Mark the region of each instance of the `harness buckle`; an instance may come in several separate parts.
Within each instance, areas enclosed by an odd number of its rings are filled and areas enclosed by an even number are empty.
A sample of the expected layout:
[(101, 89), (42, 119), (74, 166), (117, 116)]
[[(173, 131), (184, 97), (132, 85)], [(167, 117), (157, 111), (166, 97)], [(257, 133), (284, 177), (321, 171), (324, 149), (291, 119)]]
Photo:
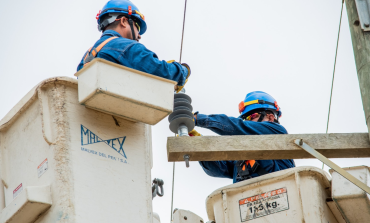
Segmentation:
[(84, 64), (86, 64), (92, 61), (95, 57), (91, 54), (89, 53), (85, 60), (84, 59)]
[(250, 179), (251, 177), (248, 169), (247, 166), (246, 162), (244, 160), (242, 161), (238, 161), (237, 166), (237, 177), (235, 177), (239, 180), (243, 180)]

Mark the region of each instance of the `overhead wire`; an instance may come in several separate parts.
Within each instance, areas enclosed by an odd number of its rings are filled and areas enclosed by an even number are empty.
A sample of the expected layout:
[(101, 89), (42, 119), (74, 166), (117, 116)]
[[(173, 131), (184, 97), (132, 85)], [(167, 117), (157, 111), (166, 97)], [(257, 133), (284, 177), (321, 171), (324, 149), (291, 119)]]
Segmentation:
[(184, 32), (185, 24), (186, 14), (187, 0), (185, 0), (184, 12), (183, 23), (182, 33), (181, 44), (180, 53), (180, 57), (179, 61), (181, 64), (182, 56), (183, 42), (184, 36)]
[[(331, 89), (329, 105), (328, 115), (327, 119), (326, 134), (328, 133), (329, 122), (330, 120), (331, 105), (332, 99), (333, 87), (335, 75), (336, 67), (337, 57), (339, 42), (341, 28), (342, 16), (343, 12), (344, 0), (342, 0), (342, 4), (341, 9), (340, 18), (338, 32), (336, 48), (334, 64), (333, 73), (332, 81), (331, 85)], [(324, 169), (324, 162), (322, 165), (322, 169)]]
[[(185, 0), (184, 13), (183, 21), (182, 34), (181, 40), (180, 55), (179, 63), (181, 63), (182, 58), (183, 42), (184, 36), (185, 24), (186, 14), (187, 0)], [(175, 162), (173, 162), (173, 173), (172, 186), (172, 190), (171, 207), (171, 220), (172, 222), (173, 214), (173, 206), (174, 190), (175, 172)], [(175, 136), (176, 138), (176, 133)]]

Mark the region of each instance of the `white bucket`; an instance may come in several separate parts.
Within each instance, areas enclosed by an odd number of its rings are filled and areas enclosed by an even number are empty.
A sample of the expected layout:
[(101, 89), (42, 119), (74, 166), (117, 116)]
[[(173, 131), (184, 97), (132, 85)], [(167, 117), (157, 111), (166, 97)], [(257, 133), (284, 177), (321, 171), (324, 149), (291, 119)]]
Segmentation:
[(173, 218), (171, 222), (172, 223), (204, 223), (203, 219), (201, 217), (194, 213), (190, 211), (181, 209), (175, 209), (173, 214)]
[(93, 61), (74, 75), (78, 77), (79, 88), (78, 86), (78, 94), (79, 102), (89, 108), (124, 118), (134, 121), (141, 122), (152, 125), (156, 124), (163, 119), (173, 111), (174, 89), (176, 82), (126, 67), (98, 58)]
[(208, 218), (218, 223), (226, 223), (249, 222), (257, 223), (268, 222), (325, 222), (336, 223), (337, 221), (328, 207), (326, 203), (326, 198), (331, 198), (330, 189), (330, 176), (321, 169), (313, 167), (298, 167), (272, 173), (247, 180), (221, 188), (215, 191), (207, 198), (206, 203)]
[(151, 131), (150, 126), (142, 123), (135, 123), (118, 117), (87, 109), (78, 103), (77, 80), (64, 77), (45, 80), (29, 92), (0, 122), (0, 132), (1, 170), (0, 197), (1, 219), (13, 211), (18, 196), (25, 192), (24, 188), (50, 186), (52, 205), (46, 212), (39, 217), (36, 223), (66, 222), (75, 223), (85, 223), (152, 222), (151, 167)]
[[(332, 175), (332, 191), (333, 199), (337, 205), (344, 218), (349, 222), (370, 222), (370, 195), (349, 181), (333, 170), (331, 168), (330, 172)], [(342, 168), (352, 175), (365, 184), (370, 186), (370, 174), (369, 167), (365, 166), (359, 166), (355, 167)]]

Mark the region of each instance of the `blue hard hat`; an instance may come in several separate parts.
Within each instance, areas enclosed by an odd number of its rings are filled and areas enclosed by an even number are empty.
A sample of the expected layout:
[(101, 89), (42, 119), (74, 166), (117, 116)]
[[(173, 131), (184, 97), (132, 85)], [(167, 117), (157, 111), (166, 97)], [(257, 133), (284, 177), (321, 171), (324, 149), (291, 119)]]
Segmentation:
[[(146, 32), (147, 28), (144, 15), (139, 12), (139, 10), (131, 1), (127, 0), (111, 0), (107, 2), (107, 3), (103, 8), (98, 14), (96, 18), (98, 23), (98, 28), (100, 32), (102, 30), (111, 23), (115, 21), (117, 15), (121, 15), (123, 14), (129, 16), (135, 21), (139, 23), (138, 25), (140, 26), (140, 30), (139, 34), (142, 35)], [(115, 15), (115, 17), (109, 21), (108, 22), (106, 18), (105, 21), (101, 21), (102, 16), (106, 15), (106, 14), (110, 13), (110, 15)]]
[(260, 91), (255, 91), (247, 94), (244, 100), (245, 101), (240, 102), (239, 106), (239, 110), (240, 114), (239, 118), (245, 117), (250, 115), (258, 111), (268, 110), (273, 112), (278, 116), (276, 117), (281, 117), (282, 113), (281, 110), (276, 101), (272, 96), (264, 92)]

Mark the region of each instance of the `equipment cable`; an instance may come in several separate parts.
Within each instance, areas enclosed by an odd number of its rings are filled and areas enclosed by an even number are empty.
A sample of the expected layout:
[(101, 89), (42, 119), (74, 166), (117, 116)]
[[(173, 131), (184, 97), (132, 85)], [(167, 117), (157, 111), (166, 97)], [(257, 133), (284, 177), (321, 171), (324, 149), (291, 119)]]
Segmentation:
[[(328, 132), (329, 122), (330, 118), (331, 106), (332, 99), (333, 87), (335, 74), (336, 66), (337, 57), (339, 41), (341, 27), (342, 17), (344, 2), (344, 0), (342, 0), (342, 3), (340, 17), (338, 33), (337, 40), (335, 56), (334, 66), (333, 70), (333, 74), (331, 88), (330, 98), (329, 105), (328, 116), (327, 120), (326, 135)], [(323, 162), (322, 169), (324, 169), (324, 164)]]
[[(181, 40), (180, 57), (179, 62), (181, 65), (182, 53), (183, 46), (184, 30), (185, 26), (186, 12), (187, 0), (185, 0), (184, 13), (183, 21), (182, 36)], [(171, 207), (171, 220), (172, 222), (173, 214), (173, 204), (174, 192), (174, 188), (175, 172), (175, 162), (173, 162), (173, 175), (172, 186), (172, 190)], [(175, 136), (176, 138), (176, 133)]]

